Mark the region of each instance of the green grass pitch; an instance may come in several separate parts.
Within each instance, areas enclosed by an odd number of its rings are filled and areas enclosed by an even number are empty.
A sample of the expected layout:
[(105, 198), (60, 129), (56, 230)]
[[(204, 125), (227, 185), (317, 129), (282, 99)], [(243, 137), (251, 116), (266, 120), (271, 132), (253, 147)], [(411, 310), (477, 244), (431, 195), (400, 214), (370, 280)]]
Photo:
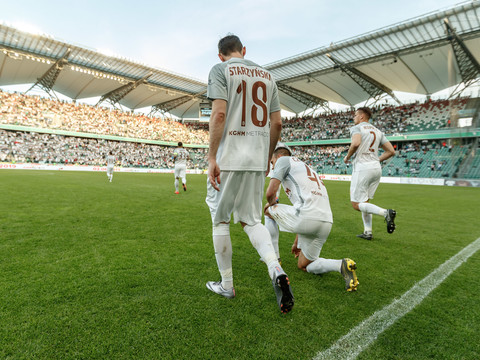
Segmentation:
[[(290, 250), (293, 235), (281, 233), (280, 246), (284, 267), (289, 275), (296, 300), (293, 312), (280, 314), (266, 269), (238, 223), (231, 228), (236, 299), (229, 300), (211, 293), (205, 287), (206, 281), (219, 279), (211, 237), (210, 217), (205, 201), (206, 175), (188, 175), (188, 191), (174, 195), (173, 175), (116, 173), (111, 184), (104, 173), (0, 170), (0, 359), (310, 359), (330, 346), (353, 327), (400, 296), (444, 262), (480, 236), (480, 189), (381, 184), (373, 202), (379, 206), (395, 208), (398, 212), (396, 233), (388, 234), (382, 218), (374, 217), (374, 241), (366, 241), (354, 237), (363, 230), (360, 214), (352, 209), (349, 202), (349, 182), (326, 182), (334, 218), (334, 226), (321, 255), (328, 258), (352, 257), (357, 263), (360, 284), (356, 293), (345, 293), (342, 275), (334, 273), (318, 276), (299, 271)], [(418, 306), (383, 333), (358, 359), (480, 359), (480, 282), (477, 277), (480, 266), (480, 253), (476, 253), (440, 285)]]

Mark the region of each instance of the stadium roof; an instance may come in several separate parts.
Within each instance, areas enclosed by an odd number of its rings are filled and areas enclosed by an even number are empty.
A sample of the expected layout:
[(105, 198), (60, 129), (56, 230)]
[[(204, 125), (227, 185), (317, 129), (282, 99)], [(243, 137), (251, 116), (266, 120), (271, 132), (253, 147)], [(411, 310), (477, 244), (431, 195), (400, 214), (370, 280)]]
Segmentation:
[[(167, 106), (169, 102), (182, 98), (186, 101), (171, 112), (180, 117), (185, 115), (195, 102), (193, 96), (199, 96), (206, 91), (206, 84), (202, 81), (154, 68), (125, 59), (105, 55), (96, 51), (63, 42), (44, 35), (34, 35), (0, 24), (0, 85), (33, 84), (43, 77), (42, 85), (73, 99), (82, 99), (107, 95), (116, 95), (116, 99), (124, 94), (119, 103), (131, 109), (135, 109), (160, 104)], [(115, 93), (115, 91), (128, 84), (132, 84), (129, 89)], [(194, 116), (198, 118), (198, 106)], [(134, 86), (136, 81), (140, 82)]]
[[(303, 93), (316, 96), (318, 98), (346, 105), (354, 105), (372, 98), (371, 90), (380, 89), (382, 93), (390, 90), (420, 94), (431, 94), (461, 83), (465, 76), (459, 69), (459, 60), (454, 52), (444, 19), (448, 19), (451, 28), (455, 29), (457, 35), (477, 62), (476, 77), (480, 76), (478, 65), (480, 61), (480, 1), (471, 1), (442, 11), (438, 11), (385, 28), (269, 64), (265, 66), (273, 73), (277, 81)], [(296, 113), (303, 111), (307, 102), (302, 103), (283, 93), (281, 97), (282, 106)]]
[[(480, 1), (473, 0), (448, 9), (435, 12), (369, 33), (266, 65), (273, 73), (279, 85), (281, 105), (284, 109), (297, 113), (324, 104), (329, 101), (347, 105), (354, 105), (364, 101), (397, 91), (421, 94), (430, 94), (480, 76)], [(106, 55), (90, 49), (66, 43), (45, 35), (34, 35), (0, 24), (0, 85), (29, 84), (36, 83), (46, 90), (53, 90), (74, 99), (82, 99), (100, 96), (111, 103), (119, 103), (131, 110), (151, 106), (182, 118), (198, 117), (200, 102), (205, 98), (206, 82), (134, 62), (130, 60)], [(444, 23), (447, 18), (449, 26)]]

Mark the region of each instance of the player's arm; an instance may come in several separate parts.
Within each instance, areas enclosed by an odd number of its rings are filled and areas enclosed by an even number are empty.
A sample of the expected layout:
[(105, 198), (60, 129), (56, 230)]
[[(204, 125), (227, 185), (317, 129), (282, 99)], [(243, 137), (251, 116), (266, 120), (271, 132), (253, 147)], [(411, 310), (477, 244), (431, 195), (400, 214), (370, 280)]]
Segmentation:
[(347, 163), (353, 155), (357, 150), (361, 143), (361, 134), (359, 133), (357, 133), (352, 136), (352, 138), (351, 143), (348, 151), (346, 156), (344, 158), (344, 163)]
[(276, 198), (277, 200), (277, 192), (279, 189), (281, 184), (280, 180), (276, 179), (277, 178), (272, 178), (269, 183), (266, 193), (266, 197), (268, 204), (266, 205), (270, 206), (273, 205), (277, 203)]
[[(281, 132), (282, 128), (281, 112), (280, 111), (277, 111), (270, 113), (270, 144), (268, 160), (268, 164), (270, 164), (271, 158), (275, 149), (277, 143), (280, 137)], [(269, 170), (270, 169), (267, 169), (267, 175)]]
[(208, 160), (209, 165), (208, 172), (208, 177), (211, 185), (219, 192), (219, 188), (217, 184), (220, 184), (220, 169), (216, 161), (216, 157), (218, 149), (224, 130), (226, 118), (227, 101), (220, 99), (215, 99), (212, 103), (212, 111), (209, 123), (209, 136), (210, 134)]
[(382, 162), (390, 158), (395, 155), (395, 151), (392, 145), (388, 140), (387, 142), (382, 145), (382, 150), (383, 148), (384, 152), (379, 158), (379, 161)]

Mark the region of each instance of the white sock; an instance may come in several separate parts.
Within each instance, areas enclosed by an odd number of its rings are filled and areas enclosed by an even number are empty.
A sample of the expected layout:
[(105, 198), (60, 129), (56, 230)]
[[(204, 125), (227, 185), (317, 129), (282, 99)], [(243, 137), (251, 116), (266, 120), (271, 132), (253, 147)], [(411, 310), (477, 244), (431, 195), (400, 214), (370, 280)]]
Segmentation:
[(279, 229), (277, 223), (272, 219), (267, 216), (265, 216), (265, 226), (269, 232), (271, 237), (272, 244), (274, 248), (277, 258), (280, 258), (279, 249)]
[(175, 179), (175, 190), (178, 191), (179, 189), (179, 180), (177, 179)]
[(364, 232), (367, 233), (372, 233), (372, 223), (373, 215), (369, 213), (363, 212), (362, 213), (362, 218), (364, 225)]
[(248, 236), (252, 244), (257, 251), (260, 256), (265, 262), (268, 268), (268, 270), (271, 280), (273, 278), (275, 271), (282, 273), (283, 271), (280, 265), (271, 241), (270, 234), (266, 227), (263, 224), (259, 223), (253, 226), (247, 225), (244, 228), (244, 230)]
[(386, 215), (386, 211), (388, 210), (379, 207), (373, 204), (367, 203), (359, 203), (359, 207), (360, 211), (365, 212), (371, 214), (379, 215), (383, 217)]
[(232, 254), (232, 246), (229, 231), (229, 224), (221, 224), (214, 226), (213, 233), (213, 241), (215, 252), (215, 256), (217, 261), (217, 265), (222, 279), (222, 287), (226, 290), (230, 290), (233, 286)]
[(315, 274), (321, 274), (329, 272), (341, 272), (341, 268), (342, 260), (336, 260), (330, 259), (318, 258), (318, 259), (309, 264), (306, 268), (307, 272)]

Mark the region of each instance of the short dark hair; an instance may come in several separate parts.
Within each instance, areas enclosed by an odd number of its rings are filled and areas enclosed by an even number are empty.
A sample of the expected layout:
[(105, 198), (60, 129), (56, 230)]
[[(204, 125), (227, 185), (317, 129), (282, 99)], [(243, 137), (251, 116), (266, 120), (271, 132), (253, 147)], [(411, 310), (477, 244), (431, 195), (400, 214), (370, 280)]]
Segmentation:
[(357, 111), (361, 111), (362, 112), (366, 115), (367, 115), (367, 116), (369, 120), (372, 116), (372, 112), (370, 108), (366, 107), (361, 107), (357, 109)]
[(178, 146), (181, 147), (183, 146), (183, 143), (182, 142), (178, 142)]
[(225, 56), (229, 56), (232, 53), (237, 52), (241, 52), (243, 48), (243, 45), (238, 36), (231, 34), (229, 34), (218, 41), (218, 49), (219, 53)]
[(289, 150), (287, 148), (283, 147), (278, 147), (274, 152), (272, 156), (277, 157), (280, 155), (283, 156), (291, 156), (291, 154)]

